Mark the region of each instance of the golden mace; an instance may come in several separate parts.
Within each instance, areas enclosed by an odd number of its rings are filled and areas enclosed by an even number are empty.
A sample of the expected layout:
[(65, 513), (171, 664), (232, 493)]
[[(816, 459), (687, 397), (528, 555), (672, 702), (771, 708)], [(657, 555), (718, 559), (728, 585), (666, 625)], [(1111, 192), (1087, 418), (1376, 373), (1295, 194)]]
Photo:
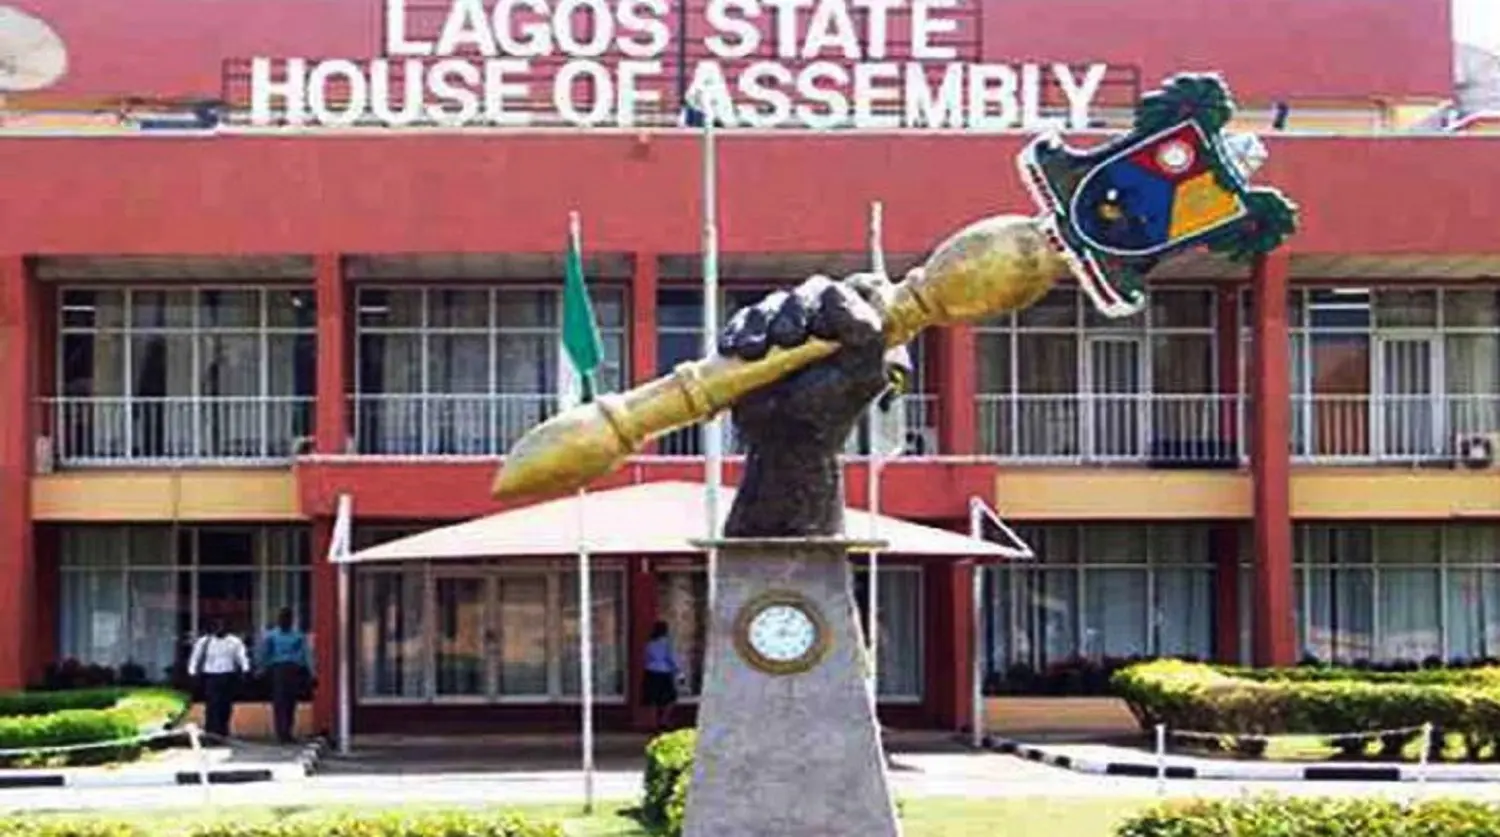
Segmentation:
[[(774, 348), (755, 362), (717, 355), (681, 364), (670, 374), (622, 393), (600, 395), (595, 401), (566, 410), (527, 432), (510, 451), (493, 481), (492, 495), (502, 500), (577, 490), (615, 469), (651, 439), (714, 416), (745, 395), (837, 351), (837, 343), (815, 338), (791, 349)], [(1063, 257), (1049, 242), (1042, 218), (1007, 215), (983, 218), (952, 235), (901, 282), (890, 286), (877, 302), (887, 347), (903, 346), (927, 327), (973, 321), (1026, 308), (1044, 296), (1069, 269)]]

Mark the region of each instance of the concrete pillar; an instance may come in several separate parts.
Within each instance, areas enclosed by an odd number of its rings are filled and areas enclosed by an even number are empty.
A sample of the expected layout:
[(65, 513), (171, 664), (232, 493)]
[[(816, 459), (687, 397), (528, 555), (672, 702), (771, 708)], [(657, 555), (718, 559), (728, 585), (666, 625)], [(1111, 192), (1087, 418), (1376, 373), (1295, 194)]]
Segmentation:
[(1256, 260), (1253, 273), (1254, 301), (1252, 372), (1251, 466), (1253, 479), (1254, 545), (1253, 648), (1254, 664), (1262, 666), (1290, 666), (1297, 660), (1294, 601), (1292, 526), (1290, 506), (1290, 445), (1291, 422), (1288, 315), (1289, 255), (1284, 249)]
[[(337, 254), (319, 254), (315, 260), (315, 288), (317, 315), (316, 339), (317, 355), (315, 415), (315, 453), (327, 455), (346, 453), (350, 432), (348, 392), (350, 329), (349, 307), (341, 257)], [(311, 588), (312, 616), (311, 631), (316, 639), (315, 675), (317, 682), (313, 703), (314, 728), (319, 731), (332, 731), (336, 723), (338, 676), (340, 655), (348, 651), (338, 646), (337, 568), (326, 560), (332, 538), (333, 520), (319, 517), (312, 523)]]
[(0, 691), (24, 687), (35, 673), (36, 574), (31, 492), (36, 436), (36, 364), (39, 357), (38, 290), (25, 261), (20, 255), (0, 255), (0, 402), (7, 406), (0, 413), (0, 580), (0, 687)]

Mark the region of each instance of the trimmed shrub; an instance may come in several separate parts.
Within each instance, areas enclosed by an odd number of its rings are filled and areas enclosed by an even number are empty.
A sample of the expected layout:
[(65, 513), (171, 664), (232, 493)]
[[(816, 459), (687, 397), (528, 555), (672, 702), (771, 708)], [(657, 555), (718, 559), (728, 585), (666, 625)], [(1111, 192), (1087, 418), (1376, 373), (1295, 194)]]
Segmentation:
[[(143, 733), (164, 729), (180, 720), (188, 708), (187, 697), (177, 693), (155, 689), (99, 689), (49, 693), (20, 693), (0, 695), (0, 751), (28, 750), (120, 741), (133, 738)], [(38, 761), (69, 764), (87, 764), (138, 758), (143, 746), (137, 743), (77, 750), (65, 753), (10, 756), (0, 756), (0, 765), (31, 765)]]
[(660, 735), (649, 742), (646, 748), (646, 764), (644, 776), (641, 815), (646, 825), (669, 834), (680, 833), (688, 783), (691, 777), (696, 738), (696, 730), (689, 728)]
[[(363, 815), (305, 815), (270, 821), (250, 822), (231, 820), (209, 823), (181, 822), (168, 827), (169, 833), (183, 837), (564, 837), (565, 833), (559, 824), (530, 821), (515, 814), (489, 814), (466, 812), (440, 812), (417, 814), (391, 813)], [(0, 819), (0, 837), (155, 837), (163, 832), (159, 825), (144, 825), (124, 821), (90, 818), (48, 818)]]
[(462, 812), (422, 814), (393, 814), (297, 817), (270, 824), (232, 822), (194, 827), (186, 833), (188, 837), (564, 837), (565, 832), (558, 824), (532, 822), (513, 814), (490, 815)]
[(144, 837), (143, 830), (135, 825), (115, 821), (80, 819), (0, 819), (0, 837)]
[[(1258, 670), (1161, 660), (1125, 668), (1113, 677), (1113, 687), (1146, 729), (1162, 722), (1170, 728), (1243, 736), (1293, 734), (1329, 736), (1331, 744), (1352, 753), (1363, 748), (1365, 738), (1340, 734), (1418, 727), (1430, 722), (1438, 733), (1461, 733), (1472, 753), (1494, 742), (1500, 716), (1500, 669), (1430, 670), (1395, 673), (1326, 668)], [(1412, 732), (1382, 737), (1383, 753), (1394, 758), (1418, 733)]]
[(692, 773), (690, 768), (678, 774), (672, 785), (672, 791), (664, 812), (664, 822), (661, 827), (661, 832), (669, 837), (680, 837), (684, 829), (687, 799)]
[(112, 707), (132, 691), (128, 689), (116, 688), (91, 688), (61, 692), (31, 691), (0, 693), (0, 717), (47, 714), (66, 710), (105, 709)]
[(1405, 805), (1395, 800), (1375, 799), (1296, 798), (1267, 797), (1249, 800), (1202, 800), (1166, 804), (1126, 820), (1116, 831), (1116, 837), (1301, 837), (1312, 834), (1318, 837), (1500, 837), (1500, 806), (1468, 801), (1434, 801)]

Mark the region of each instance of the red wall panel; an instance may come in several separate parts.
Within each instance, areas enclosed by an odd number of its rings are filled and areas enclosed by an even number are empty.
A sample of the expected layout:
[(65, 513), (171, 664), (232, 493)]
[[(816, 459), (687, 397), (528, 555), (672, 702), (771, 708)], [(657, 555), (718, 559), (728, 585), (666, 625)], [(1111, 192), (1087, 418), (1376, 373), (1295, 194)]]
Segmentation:
[[(698, 200), (700, 154), (697, 139), (680, 134), (637, 137), (632, 133), (536, 132), (496, 136), (422, 134), (374, 136), (24, 139), (0, 140), (0, 168), (7, 172), (6, 200), (0, 203), (0, 253), (172, 253), (553, 252), (571, 209), (590, 219), (590, 249), (620, 252), (693, 253), (699, 248)], [(924, 252), (962, 223), (1000, 211), (1033, 213), (1012, 162), (1023, 138), (947, 135), (737, 135), (726, 136), (721, 149), (721, 249), (725, 252), (862, 252), (868, 202), (881, 199), (886, 207), (885, 245), (889, 252)], [(1295, 243), (1298, 253), (1495, 253), (1493, 218), (1500, 217), (1500, 174), (1492, 139), (1484, 137), (1287, 138), (1271, 138), (1272, 158), (1260, 180), (1281, 187), (1304, 207), (1305, 227)]]

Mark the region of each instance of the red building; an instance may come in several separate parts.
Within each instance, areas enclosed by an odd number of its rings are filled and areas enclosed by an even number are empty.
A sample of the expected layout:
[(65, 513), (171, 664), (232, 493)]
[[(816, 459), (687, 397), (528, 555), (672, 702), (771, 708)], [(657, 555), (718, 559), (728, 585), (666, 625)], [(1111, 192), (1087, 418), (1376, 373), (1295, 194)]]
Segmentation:
[[(698, 135), (646, 119), (633, 128), (500, 127), (288, 128), (244, 126), (252, 57), (375, 58), (391, 33), (378, 0), (207, 5), (181, 0), (7, 0), (50, 24), (68, 50), (66, 73), (45, 89), (8, 93), (0, 122), (0, 478), (0, 687), (22, 686), (65, 658), (166, 674), (210, 614), (254, 633), (285, 603), (314, 631), (323, 682), (336, 670), (334, 575), (323, 559), (338, 493), (354, 496), (360, 542), (497, 511), (487, 491), (499, 454), (558, 402), (557, 319), (566, 213), (579, 210), (613, 386), (644, 382), (697, 352), (701, 299)], [(985, 496), (1039, 548), (1036, 564), (989, 571), (983, 637), (991, 673), (1080, 657), (1187, 654), (1285, 665), (1306, 654), (1346, 660), (1495, 656), (1500, 645), (1500, 470), (1492, 467), (1500, 421), (1500, 148), (1490, 136), (1433, 133), (1420, 127), (1451, 98), (1453, 58), (1447, 0), (1265, 0), (1251, 5), (1192, 0), (1100, 4), (1062, 0), (964, 0), (951, 42), (959, 61), (1106, 67), (1090, 118), (1094, 128), (1119, 128), (1134, 97), (1174, 71), (1223, 71), (1242, 107), (1238, 127), (1264, 132), (1273, 156), (1261, 176), (1301, 204), (1305, 230), (1253, 270), (1190, 256), (1156, 275), (1147, 313), (1103, 322), (1066, 286), (1023, 315), (924, 335), (917, 394), (908, 400), (912, 453), (888, 466), (882, 511), (949, 528), (963, 525), (969, 496)], [(997, 211), (1032, 213), (1012, 163), (1025, 131), (724, 129), (719, 146), (724, 307), (812, 273), (863, 269), (866, 206), (883, 201), (891, 266), (904, 268), (960, 224)], [(564, 656), (576, 614), (565, 566), (506, 562), (450, 574), (420, 567), (360, 574), (355, 596), (356, 729), (390, 729), (413, 717), (532, 723), (565, 718), (578, 687)], [(963, 716), (967, 692), (969, 564), (896, 562), (882, 577), (882, 696), (904, 722), (951, 725)], [(642, 630), (663, 614), (689, 636), (703, 606), (701, 569), (641, 559), (608, 567), (594, 606), (613, 649), (604, 676), (623, 722)], [(694, 439), (672, 436), (603, 484), (702, 477)], [(151, 131), (203, 98), (227, 99), (232, 111), (215, 132)], [(678, 56), (667, 55), (658, 86), (670, 114)], [(866, 503), (862, 462), (850, 462), (850, 504)], [(444, 12), (434, 6), (408, 31), (433, 38)], [(499, 638), (493, 646), (454, 626), (475, 620)], [(1041, 115), (1066, 114), (1055, 88), (1045, 88)], [(330, 720), (332, 690), (320, 690), (319, 721)]]

